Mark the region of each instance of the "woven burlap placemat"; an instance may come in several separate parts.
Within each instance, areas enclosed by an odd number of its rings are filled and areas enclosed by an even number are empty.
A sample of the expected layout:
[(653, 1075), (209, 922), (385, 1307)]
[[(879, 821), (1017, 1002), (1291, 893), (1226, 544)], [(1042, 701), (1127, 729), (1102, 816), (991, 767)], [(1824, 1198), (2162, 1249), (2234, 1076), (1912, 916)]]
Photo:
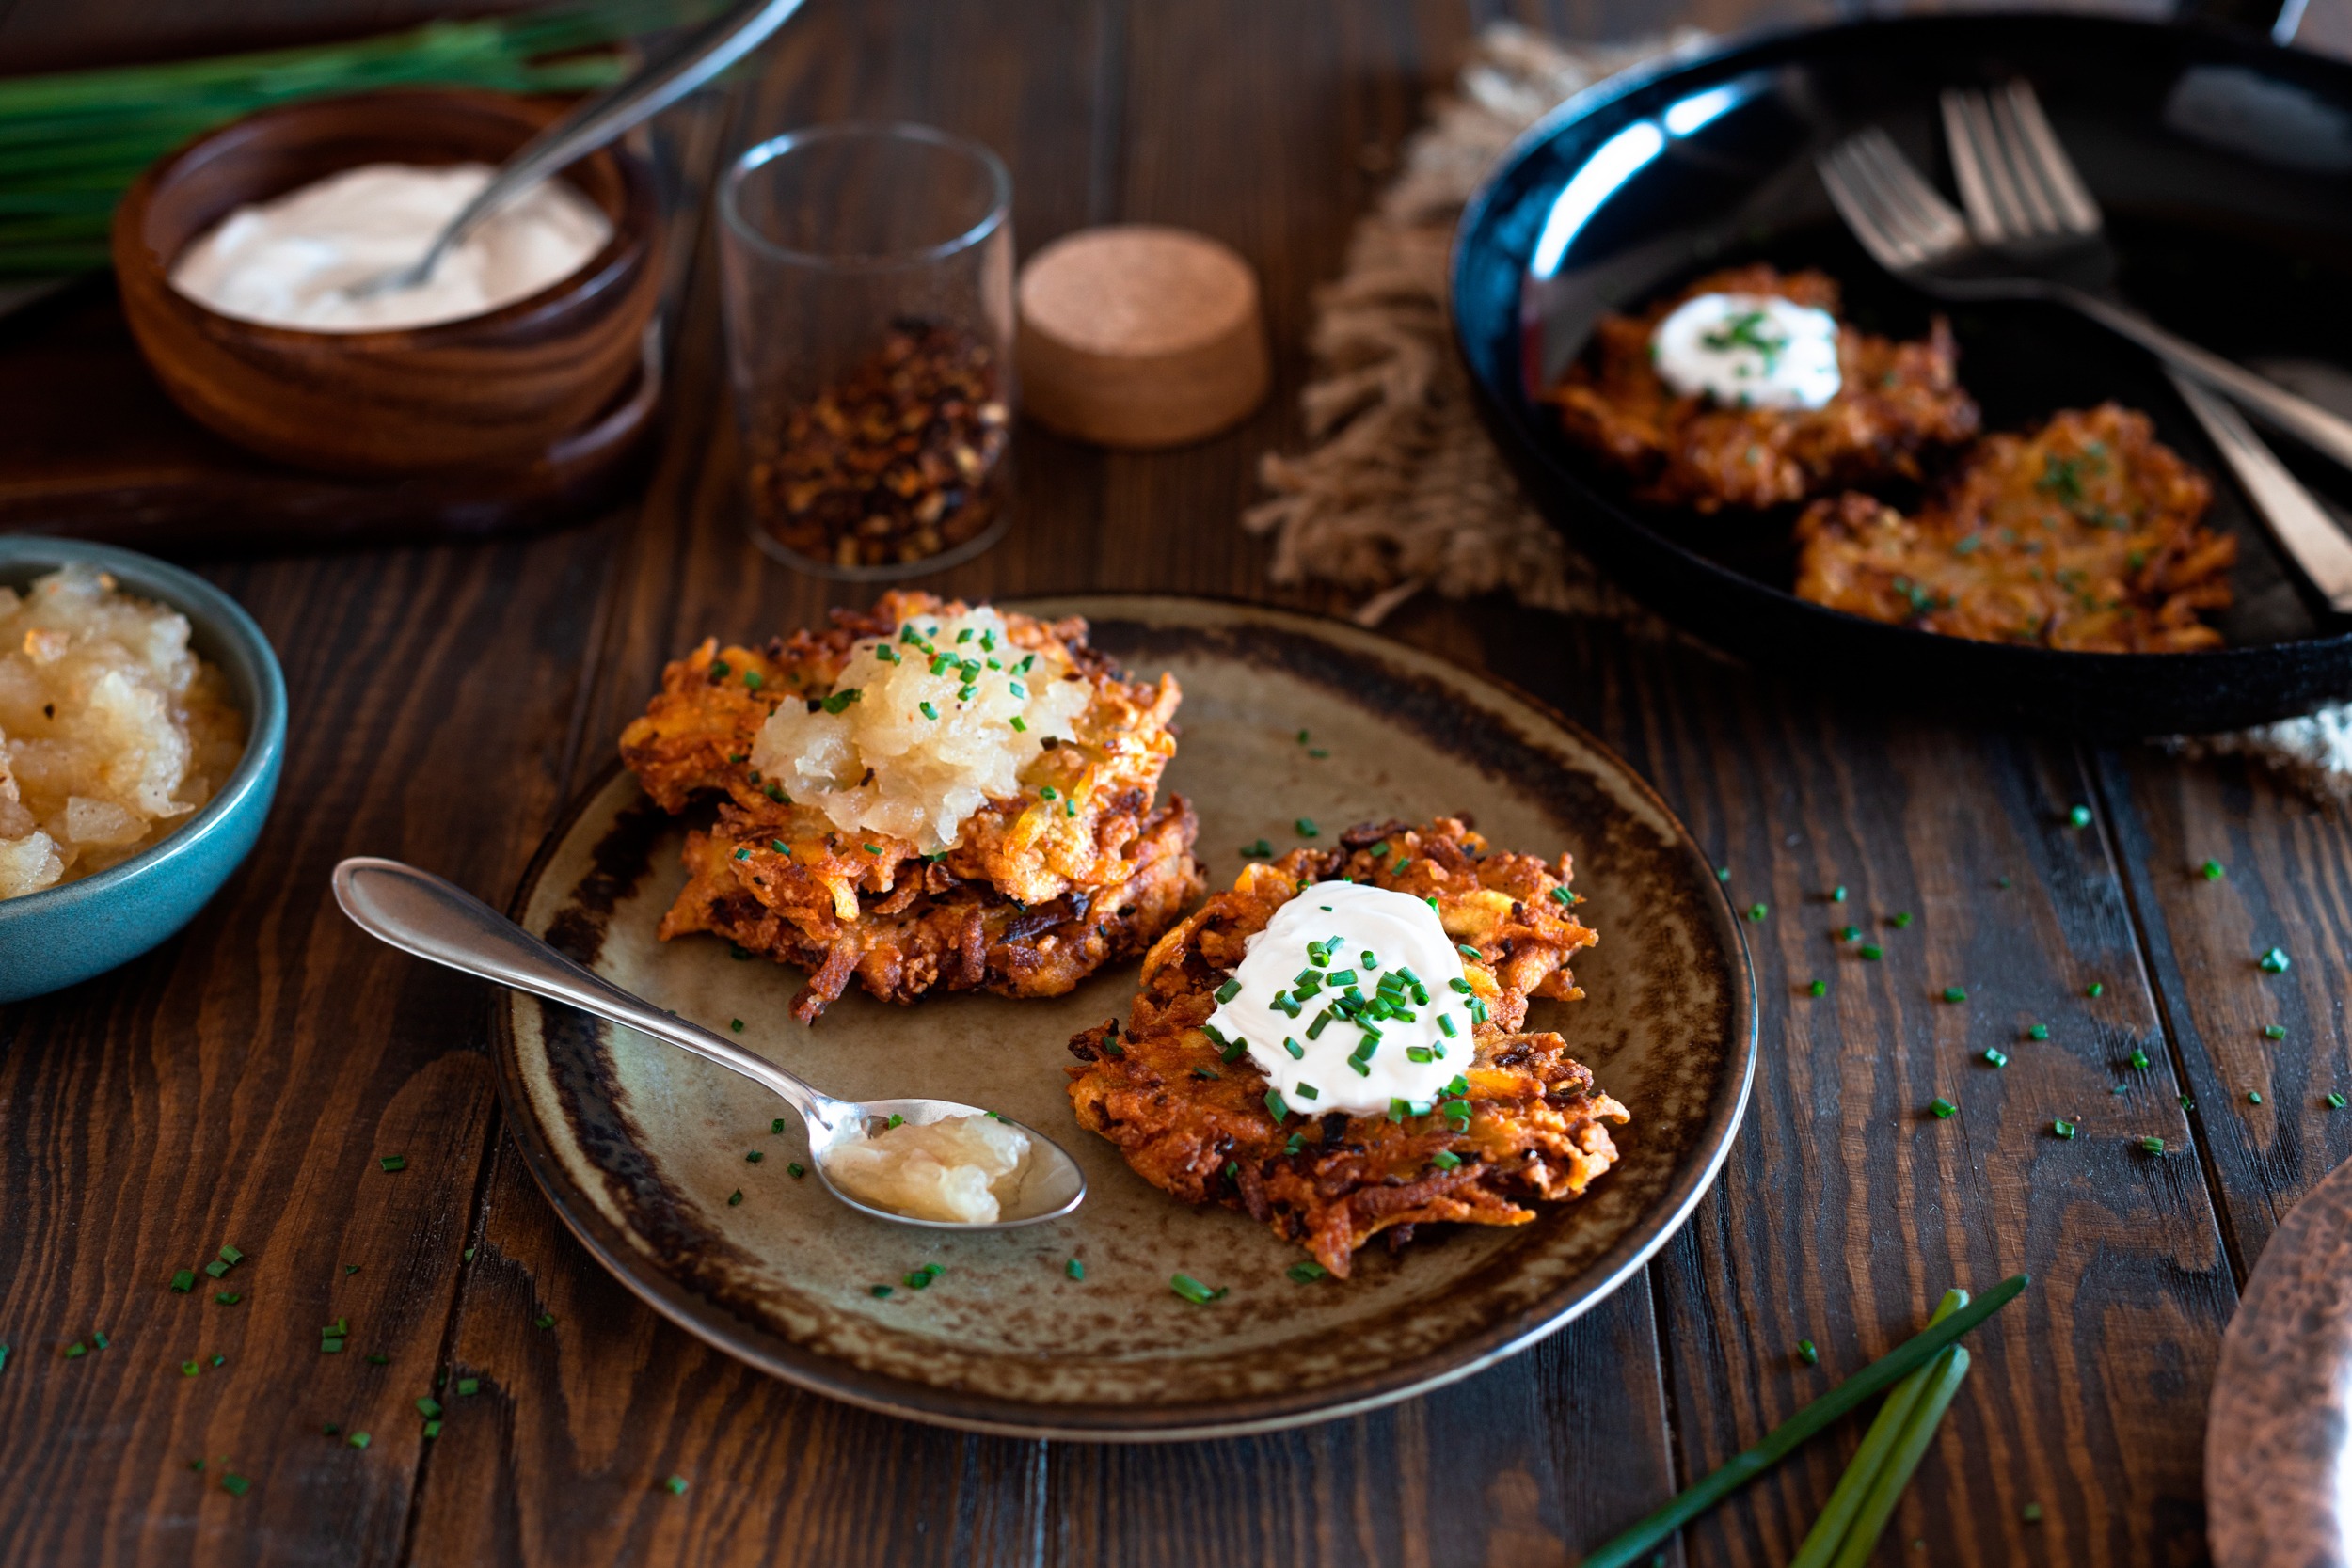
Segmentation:
[[(1369, 626), (1424, 591), (1459, 598), (1503, 591), (1542, 609), (1622, 621), (1644, 635), (1676, 635), (1610, 582), (1533, 510), (1477, 419), (1466, 374), (1449, 339), (1445, 271), (1455, 220), (1481, 181), (1520, 133), (1565, 100), (1623, 70), (1708, 42), (1696, 30), (1619, 45), (1559, 42), (1505, 22), (1479, 34), (1453, 88), (1433, 97), (1426, 124), (1406, 143), (1399, 174), (1353, 231), (1343, 276), (1318, 291), (1309, 344), (1316, 369), (1301, 395), (1309, 448), (1263, 457), (1260, 476), (1272, 498), (1246, 511), (1243, 526), (1274, 538), (1271, 578), (1279, 584), (1326, 579), (1359, 596), (1356, 619)], [(2155, 741), (2188, 754), (2245, 754), (2320, 798), (2352, 802), (2352, 705), (2234, 734)]]

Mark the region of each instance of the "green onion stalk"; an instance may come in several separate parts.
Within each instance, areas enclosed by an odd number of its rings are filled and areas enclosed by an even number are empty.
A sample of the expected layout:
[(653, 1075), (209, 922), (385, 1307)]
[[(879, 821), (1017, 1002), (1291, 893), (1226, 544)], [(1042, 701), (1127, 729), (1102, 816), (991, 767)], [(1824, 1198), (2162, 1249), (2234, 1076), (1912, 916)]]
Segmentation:
[(577, 93), (610, 85), (628, 68), (618, 45), (634, 35), (693, 21), (711, 8), (710, 0), (586, 0), (561, 8), (519, 16), (430, 23), (417, 28), (362, 40), (183, 61), (0, 79), (0, 275), (55, 275), (105, 266), (112, 213), (122, 193), (146, 167), (188, 139), (253, 111), (294, 101), (398, 87), (456, 87), (514, 93)]

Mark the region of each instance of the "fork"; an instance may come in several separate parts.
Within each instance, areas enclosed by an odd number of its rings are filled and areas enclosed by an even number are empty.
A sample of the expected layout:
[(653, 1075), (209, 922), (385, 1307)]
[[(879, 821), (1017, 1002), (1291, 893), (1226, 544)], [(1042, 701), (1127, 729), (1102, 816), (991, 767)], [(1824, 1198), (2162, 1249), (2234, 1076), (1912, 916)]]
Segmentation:
[(1857, 239), (1882, 266), (1925, 293), (1954, 300), (2035, 299), (2065, 305), (2149, 350), (2174, 371), (2214, 388), (2344, 467), (2352, 469), (2352, 422), (2173, 334), (2104, 292), (2113, 272), (2113, 254), (2103, 236), (2100, 214), (2049, 127), (2029, 87), (2021, 81), (1995, 97), (1947, 92), (1944, 104), (1955, 169), (1977, 225), (1965, 220), (1911, 164), (1882, 129), (1871, 127), (1844, 139), (1817, 159), (1817, 168), (1833, 203)]
[[(2065, 253), (2102, 229), (2101, 212), (2049, 127), (2031, 85), (2019, 78), (1995, 93), (1947, 89), (1940, 102), (1947, 137), (1969, 227), (1979, 243), (2055, 257), (2060, 264), (2084, 264)], [(2336, 613), (2352, 612), (2352, 541), (2232, 405), (2177, 370), (2167, 368), (2169, 381), (2234, 474), (2276, 540)]]

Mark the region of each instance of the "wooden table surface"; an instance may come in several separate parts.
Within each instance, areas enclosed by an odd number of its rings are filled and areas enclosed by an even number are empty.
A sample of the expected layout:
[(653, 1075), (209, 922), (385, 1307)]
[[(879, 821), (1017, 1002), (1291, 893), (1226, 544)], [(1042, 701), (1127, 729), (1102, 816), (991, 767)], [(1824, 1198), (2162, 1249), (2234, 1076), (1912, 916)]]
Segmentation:
[[(1408, 606), (1393, 634), (1528, 685), (1603, 736), (1661, 787), (1749, 905), (1764, 1019), (1755, 1101), (1719, 1184), (1645, 1274), (1562, 1334), (1470, 1381), (1369, 1416), (1253, 1439), (1132, 1449), (976, 1437), (898, 1422), (797, 1392), (702, 1346), (605, 1276), (561, 1227), (506, 1137), (485, 1053), (485, 989), (370, 943), (333, 909), (327, 871), (347, 853), (398, 855), (502, 901), (546, 830), (675, 656), (706, 632), (745, 637), (803, 624), (850, 595), (764, 562), (739, 526), (708, 257), (692, 280), (664, 444), (643, 500), (586, 525), (521, 541), (207, 562), (281, 651), (294, 714), (283, 787), (257, 853), (188, 932), (128, 968), (0, 1018), (0, 1560), (11, 1564), (596, 1562), (1562, 1565), (1920, 1323), (1943, 1289), (2031, 1271), (2031, 1291), (1976, 1336), (1977, 1364), (1879, 1554), (1881, 1562), (2169, 1564), (2203, 1559), (2201, 1446), (2217, 1347), (2248, 1271), (2287, 1207), (2352, 1148), (2343, 997), (2352, 974), (2352, 833), (2249, 768), (1856, 709), (1826, 691), (1591, 624), (1487, 604)], [(1186, 451), (1111, 456), (1024, 430), (1016, 533), (935, 586), (967, 595), (1149, 587), (1329, 603), (1267, 589), (1264, 546), (1235, 527), (1261, 451), (1295, 441), (1311, 289), (1338, 270), (1349, 224), (1487, 7), (1446, 0), (818, 1), (742, 96), (735, 135), (852, 116), (921, 118), (987, 140), (1014, 166), (1022, 250), (1086, 223), (1138, 218), (1191, 225), (1239, 246), (1264, 278), (1278, 369), (1277, 400), (1243, 429)], [(1849, 1423), (1694, 1527), (1668, 1561), (1784, 1562), (1860, 1435)], [(1679, 9), (1572, 0), (1533, 20), (1593, 36), (1675, 19), (1724, 26), (1770, 13), (1737, 0)], [(166, 1285), (227, 1242), (245, 1251), (233, 1308)], [(1832, 937), (1848, 921), (1883, 933), (1884, 962), (1864, 963)], [(356, 1354), (318, 1358), (317, 1328), (342, 1315)], [(450, 1412), (431, 1442), (412, 1402), (438, 1390)], [(2274, 977), (2254, 963), (2275, 942), (2295, 961)], [(170, 416), (126, 386), (140, 420)], [(322, 1431), (370, 1431), (364, 1452)]]

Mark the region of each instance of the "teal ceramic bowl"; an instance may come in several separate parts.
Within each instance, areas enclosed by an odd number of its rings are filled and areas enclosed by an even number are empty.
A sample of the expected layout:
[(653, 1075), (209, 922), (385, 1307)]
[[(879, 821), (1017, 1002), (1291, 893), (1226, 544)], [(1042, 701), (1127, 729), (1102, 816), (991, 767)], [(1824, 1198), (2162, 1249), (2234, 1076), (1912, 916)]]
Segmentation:
[(236, 602), (197, 576), (135, 552), (76, 541), (0, 535), (0, 583), (21, 589), (41, 575), (70, 563), (87, 562), (112, 574), (125, 592), (169, 606), (189, 619), (194, 651), (221, 669), (247, 722), (246, 752), (220, 791), (192, 818), (138, 855), (92, 877), (0, 902), (0, 1004), (40, 995), (103, 974), (157, 946), (191, 921), (252, 849), (277, 790), (285, 743), (286, 698), (281, 667), (261, 630)]

